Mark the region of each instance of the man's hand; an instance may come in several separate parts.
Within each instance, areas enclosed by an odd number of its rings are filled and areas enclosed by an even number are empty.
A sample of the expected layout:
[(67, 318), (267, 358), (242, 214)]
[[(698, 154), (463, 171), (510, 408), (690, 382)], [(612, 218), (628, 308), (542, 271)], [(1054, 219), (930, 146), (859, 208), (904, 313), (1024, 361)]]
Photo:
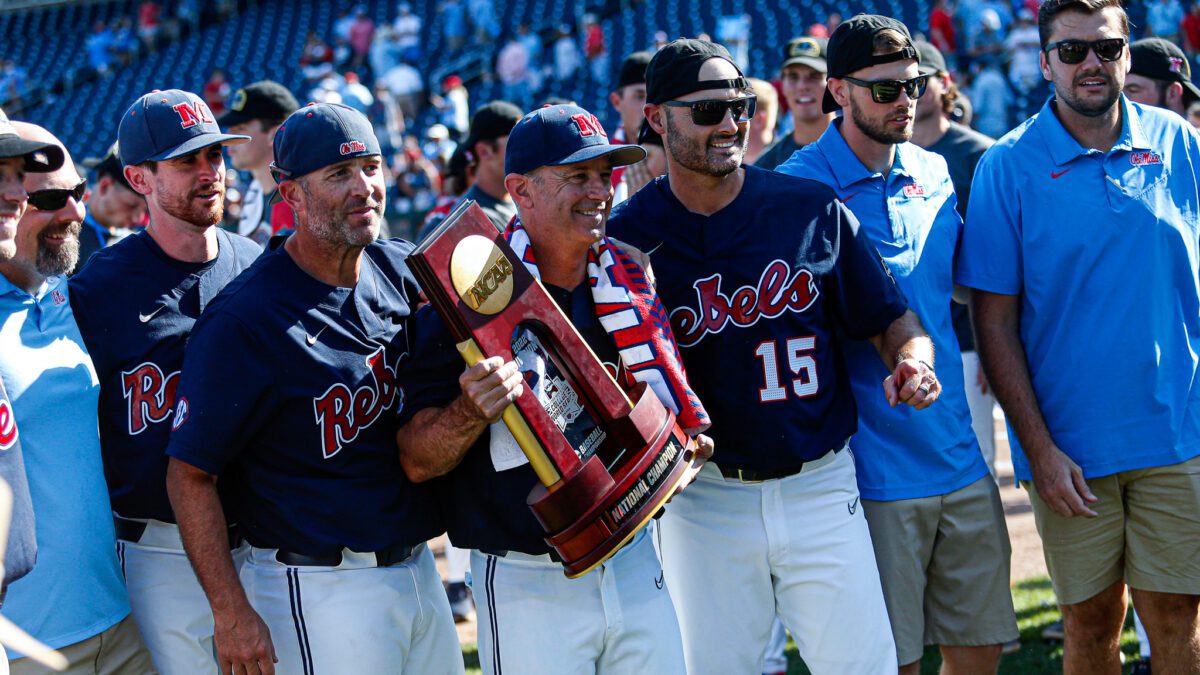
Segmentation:
[(1035, 454), (1041, 458), (1035, 461), (1033, 453), (1026, 453), (1030, 458), (1037, 496), (1057, 514), (1064, 517), (1084, 516), (1090, 518), (1098, 517), (1098, 513), (1087, 506), (1099, 500), (1090, 490), (1079, 466), (1056, 446), (1052, 446), (1044, 452)]
[(229, 612), (214, 612), (214, 639), (222, 674), (229, 675), (274, 675), (277, 660), (268, 628), (261, 618), (247, 602)]
[(977, 367), (976, 382), (982, 394), (987, 394), (989, 390), (989, 385), (981, 361)]
[(468, 368), (460, 375), (459, 380), (463, 395), (460, 399), (463, 403), (464, 412), (469, 416), (491, 423), (497, 422), (506, 408), (517, 400), (523, 391), (523, 378), (515, 361), (504, 362), (501, 357), (495, 356), (484, 360)]
[(710, 460), (713, 454), (714, 443), (711, 438), (703, 434), (698, 434), (692, 441), (693, 456), (689, 460), (690, 467), (687, 471), (691, 472), (689, 476), (677, 486), (666, 503), (668, 503), (694, 481), (704, 463)]
[(940, 397), (941, 386), (933, 370), (929, 368), (922, 362), (915, 359), (904, 359), (899, 362), (892, 374), (883, 381), (883, 388), (889, 405), (907, 404), (917, 409), (925, 409)]

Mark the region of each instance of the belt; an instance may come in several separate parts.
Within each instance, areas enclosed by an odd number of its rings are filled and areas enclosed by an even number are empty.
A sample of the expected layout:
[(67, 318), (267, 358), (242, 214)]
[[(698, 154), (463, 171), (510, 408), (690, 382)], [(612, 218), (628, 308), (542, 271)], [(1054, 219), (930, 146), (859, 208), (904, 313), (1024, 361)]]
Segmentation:
[[(482, 554), (491, 555), (499, 557), (507, 557), (510, 552), (509, 550), (497, 549), (478, 549)], [(560, 564), (564, 563), (561, 557), (555, 549), (550, 549), (547, 555), (551, 561)]]
[(795, 466), (781, 469), (753, 470), (718, 467), (723, 477), (733, 480), (738, 480), (744, 483), (755, 483), (792, 476), (797, 474), (806, 469), (814, 469), (831, 461), (837, 453), (846, 448), (846, 443), (825, 453), (818, 457)]
[[(310, 555), (279, 549), (275, 555), (277, 561), (288, 566), (309, 566), (336, 567), (342, 564), (343, 556), (340, 551), (326, 554)], [(401, 564), (411, 559), (417, 547), (412, 545), (396, 545), (373, 553), (376, 559), (376, 567), (388, 567)]]
[[(117, 539), (139, 544), (147, 529), (148, 523), (143, 521), (125, 518), (114, 515), (114, 526)], [(239, 525), (235, 524), (228, 527), (228, 538), (230, 549), (236, 548), (242, 544)]]

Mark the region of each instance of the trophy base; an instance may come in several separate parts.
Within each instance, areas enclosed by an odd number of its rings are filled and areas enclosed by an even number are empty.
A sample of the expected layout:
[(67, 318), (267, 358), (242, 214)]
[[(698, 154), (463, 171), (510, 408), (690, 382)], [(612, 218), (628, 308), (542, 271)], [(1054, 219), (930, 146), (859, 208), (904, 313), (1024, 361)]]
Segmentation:
[[(549, 534), (546, 540), (562, 557), (565, 575), (570, 579), (582, 576), (607, 560), (644, 527), (676, 492), (680, 486), (690, 483), (704, 463), (696, 455), (691, 442), (674, 423), (674, 416), (668, 413), (656, 438), (644, 449), (639, 458), (616, 476), (610, 477), (597, 456), (590, 457), (582, 470), (551, 493), (539, 484), (530, 495), (529, 504)], [(596, 499), (583, 502), (592, 505), (567, 523), (561, 522), (561, 515), (572, 510), (562, 508), (569, 502), (581, 503), (573, 499), (581, 492), (596, 494)]]

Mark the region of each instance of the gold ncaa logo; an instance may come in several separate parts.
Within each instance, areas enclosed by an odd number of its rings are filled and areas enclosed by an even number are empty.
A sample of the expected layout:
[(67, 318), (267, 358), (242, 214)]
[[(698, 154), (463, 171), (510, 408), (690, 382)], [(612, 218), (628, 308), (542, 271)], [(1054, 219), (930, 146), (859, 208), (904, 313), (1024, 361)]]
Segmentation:
[(812, 38), (803, 38), (794, 42), (790, 47), (789, 58), (802, 57), (820, 57), (820, 48), (818, 43)]
[(247, 95), (245, 89), (238, 89), (235, 93), (229, 107), (233, 110), (239, 112), (243, 110), (247, 102)]
[(457, 244), (451, 257), (450, 268), (451, 280), (458, 295), (469, 308), (481, 314), (494, 315), (507, 307), (512, 298), (514, 285), (512, 264), (502, 253), (492, 240), (480, 235), (469, 235)]

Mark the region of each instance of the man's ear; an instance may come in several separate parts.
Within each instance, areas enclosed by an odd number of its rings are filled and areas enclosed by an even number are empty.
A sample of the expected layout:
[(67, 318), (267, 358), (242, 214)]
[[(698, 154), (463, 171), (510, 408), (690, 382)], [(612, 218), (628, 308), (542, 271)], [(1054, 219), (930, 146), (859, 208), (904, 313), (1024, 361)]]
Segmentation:
[(531, 206), (533, 201), (531, 192), (529, 188), (530, 178), (523, 174), (517, 173), (511, 173), (505, 176), (504, 183), (505, 187), (517, 205), (527, 208)]
[(650, 127), (657, 133), (665, 138), (666, 134), (666, 124), (665, 117), (666, 113), (665, 106), (654, 104), (646, 104), (643, 109), (643, 113)]
[(150, 169), (144, 166), (127, 166), (122, 169), (126, 178), (133, 190), (144, 197), (148, 197), (153, 191), (149, 178)]
[(293, 180), (286, 180), (277, 186), (281, 199), (297, 214), (302, 211), (304, 202), (302, 196), (303, 190), (297, 181)]

